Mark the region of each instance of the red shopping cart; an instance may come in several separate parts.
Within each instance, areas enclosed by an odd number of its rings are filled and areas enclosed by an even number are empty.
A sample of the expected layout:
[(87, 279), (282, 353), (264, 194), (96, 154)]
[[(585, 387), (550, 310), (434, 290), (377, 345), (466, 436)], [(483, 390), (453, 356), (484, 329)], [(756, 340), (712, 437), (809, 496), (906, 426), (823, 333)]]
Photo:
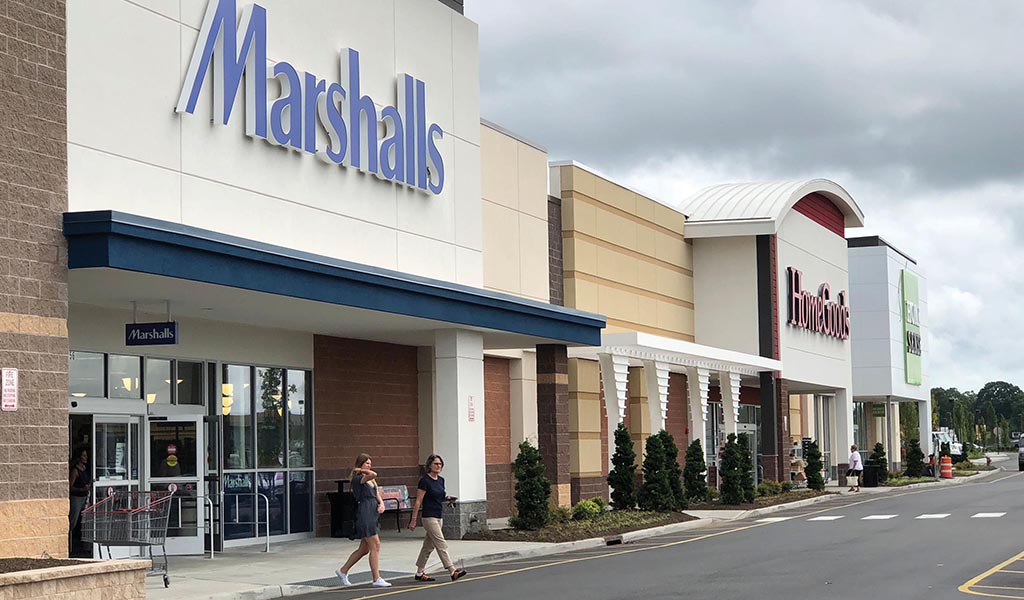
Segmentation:
[[(112, 558), (110, 547), (138, 547), (147, 549), (152, 565), (148, 575), (162, 575), (164, 586), (169, 587), (168, 564), (165, 545), (170, 507), (173, 491), (116, 491), (83, 510), (82, 515), (82, 529), (83, 541), (94, 543), (100, 547), (100, 558), (103, 558), (103, 548), (106, 548), (108, 558)], [(152, 550), (155, 545), (161, 548), (163, 563), (162, 567), (158, 566)]]

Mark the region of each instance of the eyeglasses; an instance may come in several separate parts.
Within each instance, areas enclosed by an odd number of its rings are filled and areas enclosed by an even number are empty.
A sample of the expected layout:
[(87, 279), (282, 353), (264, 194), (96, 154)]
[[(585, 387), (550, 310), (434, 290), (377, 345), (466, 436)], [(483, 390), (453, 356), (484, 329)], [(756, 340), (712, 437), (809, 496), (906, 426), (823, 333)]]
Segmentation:
[(439, 462), (436, 462), (432, 463), (432, 466), (443, 466), (443, 463)]

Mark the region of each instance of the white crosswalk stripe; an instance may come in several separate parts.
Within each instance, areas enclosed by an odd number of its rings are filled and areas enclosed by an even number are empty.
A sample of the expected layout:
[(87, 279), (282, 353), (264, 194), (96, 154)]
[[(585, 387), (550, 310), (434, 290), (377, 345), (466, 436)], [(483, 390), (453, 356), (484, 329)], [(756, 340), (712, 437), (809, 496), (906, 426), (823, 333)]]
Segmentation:
[(861, 520), (885, 520), (892, 519), (898, 516), (894, 514), (890, 514), (886, 515), (870, 515), (862, 518)]
[(814, 517), (807, 520), (809, 521), (833, 521), (844, 518), (842, 515), (832, 515), (828, 516), (824, 516)]
[(951, 515), (948, 513), (939, 513), (937, 514), (923, 514), (914, 518), (918, 519), (943, 519), (948, 517)]
[(977, 513), (970, 518), (998, 518), (1003, 516), (1007, 513), (1003, 512), (994, 512), (990, 513)]

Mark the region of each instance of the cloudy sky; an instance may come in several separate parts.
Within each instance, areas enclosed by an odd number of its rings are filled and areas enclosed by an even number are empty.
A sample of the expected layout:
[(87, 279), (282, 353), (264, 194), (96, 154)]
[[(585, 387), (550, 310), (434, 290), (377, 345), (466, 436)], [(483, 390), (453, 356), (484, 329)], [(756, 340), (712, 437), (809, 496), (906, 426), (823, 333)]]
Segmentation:
[(552, 159), (574, 159), (671, 204), (712, 183), (811, 177), (831, 178), (849, 190), (867, 216), (863, 234), (879, 234), (919, 261), (928, 276), (932, 385), (976, 390), (989, 380), (1002, 379), (1024, 386), (1024, 363), (1017, 342), (1024, 330), (1024, 310), (1019, 310), (1024, 268), (1024, 122), (1022, 118), (1024, 1), (933, 1), (651, 0), (628, 4), (618, 0), (467, 0), (467, 16), (480, 23), (482, 116), (547, 147)]

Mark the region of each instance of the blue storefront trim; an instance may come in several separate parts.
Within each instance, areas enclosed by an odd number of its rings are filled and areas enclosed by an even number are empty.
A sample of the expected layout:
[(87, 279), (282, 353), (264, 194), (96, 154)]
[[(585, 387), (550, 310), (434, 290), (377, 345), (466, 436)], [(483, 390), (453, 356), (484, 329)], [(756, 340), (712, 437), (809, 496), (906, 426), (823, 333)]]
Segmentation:
[(169, 222), (113, 211), (95, 211), (64, 214), (64, 234), (68, 241), (69, 269), (110, 268), (194, 281), (421, 318), (461, 325), (540, 337), (569, 344), (599, 345), (605, 317), (480, 289), (325, 257)]

